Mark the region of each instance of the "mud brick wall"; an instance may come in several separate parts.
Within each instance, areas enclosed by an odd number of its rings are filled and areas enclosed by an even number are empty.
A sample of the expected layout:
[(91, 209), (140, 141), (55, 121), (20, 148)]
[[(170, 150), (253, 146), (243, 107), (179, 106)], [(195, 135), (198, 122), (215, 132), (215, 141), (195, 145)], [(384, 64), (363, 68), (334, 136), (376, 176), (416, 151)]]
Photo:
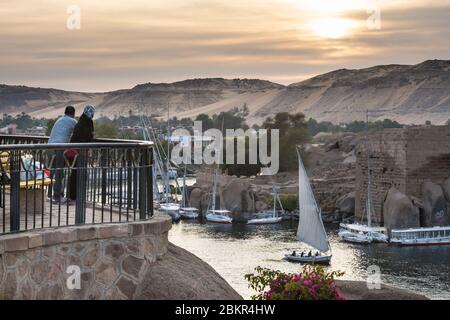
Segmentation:
[(383, 203), (387, 192), (391, 186), (408, 195), (422, 198), (421, 187), (424, 180), (429, 179), (434, 182), (440, 183), (450, 175), (450, 126), (423, 126), (398, 129), (389, 129), (369, 134), (368, 139), (358, 146), (356, 166), (356, 185), (355, 214), (358, 219), (364, 219), (366, 215), (367, 186), (368, 178), (368, 150), (371, 150), (372, 158), (372, 182), (373, 222), (383, 225)]

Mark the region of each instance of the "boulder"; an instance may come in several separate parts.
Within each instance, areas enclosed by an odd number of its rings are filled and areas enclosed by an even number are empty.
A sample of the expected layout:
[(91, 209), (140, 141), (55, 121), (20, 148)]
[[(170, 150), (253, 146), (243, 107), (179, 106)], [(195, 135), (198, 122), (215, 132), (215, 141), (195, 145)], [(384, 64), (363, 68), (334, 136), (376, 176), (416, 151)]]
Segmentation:
[(243, 213), (255, 212), (255, 201), (253, 193), (250, 191), (250, 187), (247, 182), (237, 178), (230, 181), (225, 187), (221, 193), (221, 200), (223, 207), (229, 210), (233, 213), (233, 217), (239, 220), (239, 216)]
[(149, 264), (144, 280), (139, 285), (137, 299), (142, 300), (242, 300), (242, 298), (211, 266), (194, 255), (183, 249), (169, 243), (168, 247), (168, 251), (161, 260), (157, 260), (155, 263)]
[(428, 180), (423, 183), (422, 187), (423, 205), (424, 207), (423, 212), (423, 216), (421, 219), (421, 225), (424, 227), (442, 226), (446, 226), (450, 224), (450, 213), (447, 212), (446, 197), (445, 199), (443, 188), (439, 185)]
[(189, 199), (190, 205), (196, 208), (200, 208), (201, 206), (201, 201), (203, 192), (201, 188), (194, 188), (190, 193)]
[(392, 229), (400, 229), (409, 228), (420, 227), (420, 212), (419, 208), (414, 205), (410, 198), (395, 188), (391, 187), (388, 192), (384, 202), (383, 209), (383, 213), (384, 225), (389, 231)]
[(355, 192), (351, 192), (349, 193), (344, 195), (340, 197), (336, 200), (335, 207), (335, 212), (338, 213), (341, 219), (344, 219), (354, 215), (355, 211)]
[(256, 211), (260, 211), (269, 209), (269, 206), (266, 202), (262, 201), (258, 201), (260, 200), (256, 201), (255, 202), (255, 209)]
[(448, 203), (450, 203), (450, 177), (444, 181), (444, 182), (442, 186), (444, 194), (445, 197)]

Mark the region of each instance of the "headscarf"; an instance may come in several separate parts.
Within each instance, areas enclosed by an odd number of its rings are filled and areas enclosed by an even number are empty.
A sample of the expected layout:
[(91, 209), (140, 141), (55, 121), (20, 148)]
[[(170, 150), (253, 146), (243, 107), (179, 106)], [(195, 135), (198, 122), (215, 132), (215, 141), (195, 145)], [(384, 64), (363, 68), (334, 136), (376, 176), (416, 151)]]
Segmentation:
[(88, 118), (93, 119), (95, 112), (95, 108), (91, 105), (86, 105), (83, 112)]

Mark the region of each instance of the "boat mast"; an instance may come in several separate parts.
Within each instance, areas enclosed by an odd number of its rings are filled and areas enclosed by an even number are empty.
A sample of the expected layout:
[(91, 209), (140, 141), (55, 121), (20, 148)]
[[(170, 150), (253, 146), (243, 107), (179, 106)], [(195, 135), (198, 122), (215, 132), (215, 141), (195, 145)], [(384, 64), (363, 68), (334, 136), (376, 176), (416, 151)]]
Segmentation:
[(170, 130), (170, 104), (168, 101), (167, 106), (167, 147), (166, 166), (166, 202), (168, 205), (169, 201), (170, 190), (169, 185), (169, 154), (170, 150), (169, 150)]
[(187, 163), (187, 159), (185, 162), (183, 177), (183, 194), (182, 198), (183, 196), (182, 203), (183, 207), (186, 207), (186, 177)]
[(367, 167), (368, 165), (368, 173), (367, 194), (367, 201), (366, 205), (367, 217), (367, 224), (370, 229), (371, 226), (372, 203), (371, 194), (371, 190), (372, 178), (371, 173), (372, 161), (371, 151), (368, 134), (369, 134), (369, 112), (370, 111), (366, 110), (366, 135), (368, 160)]

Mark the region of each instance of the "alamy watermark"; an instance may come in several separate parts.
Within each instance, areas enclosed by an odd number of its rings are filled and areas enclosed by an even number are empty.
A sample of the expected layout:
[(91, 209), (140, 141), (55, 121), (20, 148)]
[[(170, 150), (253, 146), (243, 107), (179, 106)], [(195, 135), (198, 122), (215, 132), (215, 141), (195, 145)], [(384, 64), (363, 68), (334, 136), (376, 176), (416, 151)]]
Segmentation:
[(366, 10), (366, 11), (369, 16), (366, 21), (366, 27), (370, 30), (380, 30), (381, 28), (381, 8), (377, 2), (375, 1), (370, 1)]
[[(193, 136), (187, 129), (177, 129), (172, 133), (171, 138), (179, 137), (179, 143), (174, 146), (171, 153), (171, 160), (176, 164), (248, 164), (261, 164), (261, 175), (273, 175), (277, 173), (279, 169), (279, 129), (273, 129), (269, 130), (263, 129), (249, 129), (245, 131), (242, 129), (225, 129), (225, 137), (222, 131), (215, 129), (209, 129), (203, 132), (201, 121), (194, 121), (194, 132)], [(225, 150), (225, 157), (222, 151)], [(269, 144), (270, 146), (270, 156), (269, 153)]]
[(77, 265), (70, 265), (67, 267), (66, 274), (70, 274), (66, 281), (66, 286), (69, 290), (73, 290), (77, 289), (77, 290), (81, 289), (81, 270), (79, 266)]
[(367, 272), (368, 276), (366, 281), (367, 287), (370, 290), (375, 290), (373, 289), (380, 290), (381, 288), (382, 281), (381, 278), (381, 270), (379, 266), (377, 265), (372, 265), (367, 268)]
[(66, 11), (69, 16), (68, 17), (66, 21), (66, 26), (68, 30), (77, 30), (81, 29), (81, 8), (77, 5), (72, 5), (68, 6)]

